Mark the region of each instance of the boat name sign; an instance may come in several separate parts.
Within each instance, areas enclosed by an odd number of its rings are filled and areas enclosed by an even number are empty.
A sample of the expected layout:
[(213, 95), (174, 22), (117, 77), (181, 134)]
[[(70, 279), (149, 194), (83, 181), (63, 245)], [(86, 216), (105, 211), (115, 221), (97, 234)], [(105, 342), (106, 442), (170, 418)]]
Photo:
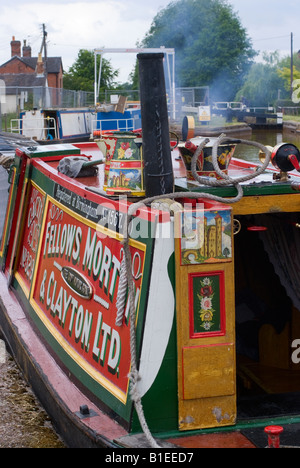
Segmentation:
[[(46, 196), (32, 181), (27, 220), (21, 248), (20, 262), (16, 276), (35, 313), (57, 341), (58, 345), (82, 368), (112, 394), (125, 404), (127, 400), (130, 366), (129, 300), (126, 304), (123, 324), (120, 328), (115, 324), (117, 313), (116, 303), (121, 264), (124, 253), (120, 235), (86, 219), (62, 204), (54, 198)], [(136, 240), (130, 240), (132, 256), (132, 268), (135, 290), (135, 302), (138, 314), (143, 279), (146, 245)]]

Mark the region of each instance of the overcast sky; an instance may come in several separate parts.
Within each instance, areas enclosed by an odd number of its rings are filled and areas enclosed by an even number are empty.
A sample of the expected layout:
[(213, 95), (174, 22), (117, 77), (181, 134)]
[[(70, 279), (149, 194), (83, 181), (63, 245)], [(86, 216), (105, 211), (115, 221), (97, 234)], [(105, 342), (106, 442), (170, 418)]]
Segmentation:
[[(37, 56), (41, 45), (42, 37), (42, 24), (45, 23), (48, 34), (48, 56), (62, 56), (64, 69), (67, 70), (75, 61), (80, 48), (92, 50), (96, 48), (132, 48), (136, 47), (137, 42), (142, 40), (147, 32), (156, 13), (169, 4), (171, 0), (72, 0), (0, 0), (0, 64), (10, 59), (10, 42), (13, 36), (22, 43), (24, 39), (32, 48), (32, 55)], [(300, 35), (298, 31), (300, 15), (300, 0), (228, 0), (240, 18), (242, 26), (246, 28), (255, 50), (264, 51), (270, 51), (279, 50), (283, 56), (290, 54), (291, 32), (294, 38), (294, 51), (300, 50)], [(119, 81), (126, 81), (133, 67), (135, 56), (118, 54), (108, 56), (113, 67), (121, 69)]]

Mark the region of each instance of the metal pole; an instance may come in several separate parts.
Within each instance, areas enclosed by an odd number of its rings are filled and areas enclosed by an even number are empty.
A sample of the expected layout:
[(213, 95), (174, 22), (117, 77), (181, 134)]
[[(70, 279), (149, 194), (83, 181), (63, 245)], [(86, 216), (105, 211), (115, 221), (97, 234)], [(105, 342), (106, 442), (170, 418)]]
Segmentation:
[(175, 52), (173, 52), (173, 80), (172, 84), (173, 100), (173, 118), (175, 121), (176, 117), (176, 97), (175, 80)]
[(94, 55), (94, 104), (96, 108), (97, 102), (97, 54), (95, 50)]
[(98, 82), (97, 97), (99, 97), (100, 89), (101, 80), (102, 68), (102, 61), (103, 57), (104, 56), (100, 55), (100, 60), (99, 71)]
[(293, 33), (291, 33), (291, 97), (293, 93)]

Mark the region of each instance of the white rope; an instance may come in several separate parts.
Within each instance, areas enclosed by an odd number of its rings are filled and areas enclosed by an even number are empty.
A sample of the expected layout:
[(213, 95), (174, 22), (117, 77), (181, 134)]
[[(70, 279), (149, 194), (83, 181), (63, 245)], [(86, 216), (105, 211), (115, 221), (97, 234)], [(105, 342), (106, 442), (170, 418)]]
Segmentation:
[(0, 166), (3, 166), (6, 170), (10, 170), (9, 169), (11, 165), (14, 161), (14, 156), (6, 156), (1, 153), (0, 154)]
[(128, 284), (127, 277), (126, 265), (125, 254), (123, 254), (123, 258), (121, 264), (120, 271), (120, 275), (118, 288), (116, 305), (117, 309), (116, 324), (118, 327), (122, 326), (125, 307), (125, 302)]
[(230, 177), (220, 170), (218, 163), (218, 157), (217, 153), (218, 147), (224, 140), (229, 141), (237, 141), (228, 139), (223, 133), (217, 140), (213, 146), (212, 151), (212, 159), (214, 168), (217, 173), (222, 179), (207, 178), (199, 177), (196, 172), (196, 163), (199, 155), (210, 139), (205, 139), (197, 149), (192, 159), (192, 172), (194, 177), (200, 184), (215, 187), (234, 185), (237, 190), (237, 196), (230, 198), (219, 197), (205, 192), (179, 192), (155, 196), (144, 199), (129, 206), (128, 210), (128, 214), (125, 219), (124, 232), (124, 255), (122, 260), (117, 303), (118, 309), (116, 322), (120, 326), (123, 322), (126, 291), (128, 286), (128, 292), (130, 308), (130, 347), (131, 351), (130, 394), (133, 402), (143, 431), (151, 447), (158, 448), (159, 446), (150, 431), (145, 418), (140, 394), (138, 390), (138, 383), (140, 376), (137, 368), (135, 324), (136, 320), (136, 314), (134, 296), (134, 281), (131, 269), (131, 256), (129, 244), (129, 229), (130, 223), (137, 210), (155, 201), (166, 198), (174, 199), (189, 198), (193, 199), (204, 198), (227, 204), (239, 202), (243, 195), (243, 190), (240, 183), (254, 178), (263, 173), (269, 164), (271, 154), (269, 150), (262, 144), (245, 140), (239, 140), (239, 143), (255, 146), (262, 150), (266, 156), (264, 164), (253, 174), (234, 179)]

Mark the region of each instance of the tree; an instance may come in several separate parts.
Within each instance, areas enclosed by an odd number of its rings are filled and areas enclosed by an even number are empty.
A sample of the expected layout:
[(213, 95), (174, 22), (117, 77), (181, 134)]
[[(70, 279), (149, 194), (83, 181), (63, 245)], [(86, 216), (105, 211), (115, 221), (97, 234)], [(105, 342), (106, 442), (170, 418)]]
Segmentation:
[(139, 76), (138, 65), (137, 60), (135, 64), (135, 65), (129, 77), (130, 81), (131, 81), (131, 85), (130, 85), (132, 89), (139, 89)]
[[(300, 57), (298, 52), (293, 55), (293, 73), (291, 77), (291, 57), (287, 56), (282, 59), (279, 64), (278, 74), (284, 81), (284, 86), (290, 97), (294, 103), (299, 103), (300, 78)], [(291, 78), (293, 79), (293, 83), (291, 83)], [(292, 90), (292, 96), (290, 95)]]
[[(290, 91), (291, 89), (291, 68), (287, 67), (283, 67), (277, 70), (278, 76), (282, 78), (284, 82), (284, 86), (287, 91)], [(300, 78), (300, 71), (295, 68), (297, 67), (293, 66), (293, 79), (295, 80), (299, 80)]]
[[(64, 89), (87, 91), (94, 92), (94, 53), (85, 49), (81, 49), (78, 54), (78, 56), (74, 64), (70, 67), (69, 72), (64, 74)], [(102, 69), (100, 85), (100, 89), (114, 88), (115, 84), (114, 80), (118, 77), (118, 70), (113, 70), (109, 61), (103, 58), (102, 61)], [(97, 65), (99, 70), (100, 61), (100, 57), (98, 54), (97, 59)]]
[(239, 19), (225, 0), (177, 0), (172, 2), (164, 9), (160, 10), (155, 17), (149, 30), (143, 42), (143, 47), (158, 47), (163, 46), (175, 49), (176, 61), (176, 84), (181, 87), (210, 86), (211, 97), (215, 100), (232, 100), (239, 88), (255, 54), (245, 30), (241, 25)]
[(243, 85), (237, 94), (235, 100), (240, 101), (244, 97), (250, 106), (260, 106), (265, 107), (269, 105), (274, 105), (280, 94), (283, 99), (284, 97), (284, 80), (278, 75), (279, 59), (279, 55), (277, 51), (269, 54), (265, 53), (263, 55), (263, 61), (260, 63), (255, 63), (252, 65)]

